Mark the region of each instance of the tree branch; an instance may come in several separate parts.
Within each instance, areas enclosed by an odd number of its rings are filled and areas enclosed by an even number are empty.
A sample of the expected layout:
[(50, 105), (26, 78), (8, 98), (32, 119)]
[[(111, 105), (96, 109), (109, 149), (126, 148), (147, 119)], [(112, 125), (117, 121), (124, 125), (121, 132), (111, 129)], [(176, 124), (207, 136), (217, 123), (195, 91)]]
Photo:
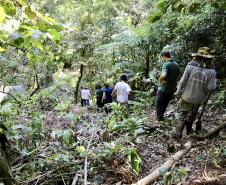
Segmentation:
[(88, 143), (86, 151), (86, 154), (84, 168), (84, 185), (87, 185), (87, 169), (88, 163), (87, 165), (88, 152), (91, 145), (92, 139), (93, 141), (94, 131), (94, 125), (91, 119), (92, 128), (92, 132), (91, 137)]
[(2, 91), (0, 91), (0, 93), (2, 93), (6, 94), (10, 96), (17, 102), (19, 106), (21, 106), (21, 102), (18, 101), (12, 94)]
[(190, 141), (189, 141), (184, 145), (185, 147), (185, 149), (181, 150), (176, 153), (169, 159), (163, 164), (159, 167), (153, 171), (147, 176), (138, 181), (137, 183), (133, 184), (134, 185), (146, 185), (151, 183), (155, 181), (161, 174), (161, 169), (167, 170), (171, 168), (176, 161), (177, 161), (185, 154), (190, 150), (192, 146), (192, 142)]

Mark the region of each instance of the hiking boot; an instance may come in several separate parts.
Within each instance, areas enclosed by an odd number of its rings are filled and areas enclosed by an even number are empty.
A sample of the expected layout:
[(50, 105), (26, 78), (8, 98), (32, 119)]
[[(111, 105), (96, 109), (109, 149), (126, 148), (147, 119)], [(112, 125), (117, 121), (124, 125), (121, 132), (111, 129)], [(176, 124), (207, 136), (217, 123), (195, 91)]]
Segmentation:
[(196, 125), (196, 134), (199, 134), (200, 133), (202, 129), (201, 122), (197, 122)]
[(180, 122), (182, 121), (177, 120), (177, 124), (173, 131), (172, 130), (171, 137), (174, 139), (181, 139), (182, 138), (182, 134), (186, 123), (184, 122)]
[(193, 123), (191, 122), (186, 121), (185, 123), (186, 127), (186, 131), (187, 135), (189, 135), (193, 133), (194, 131), (192, 128)]

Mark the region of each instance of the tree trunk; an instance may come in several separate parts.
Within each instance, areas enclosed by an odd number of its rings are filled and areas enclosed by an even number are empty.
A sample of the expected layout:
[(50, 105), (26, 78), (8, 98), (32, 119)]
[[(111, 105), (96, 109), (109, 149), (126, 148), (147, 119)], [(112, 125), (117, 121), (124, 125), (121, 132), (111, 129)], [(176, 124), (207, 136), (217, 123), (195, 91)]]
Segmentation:
[(75, 103), (77, 104), (78, 102), (78, 97), (79, 87), (83, 74), (84, 66), (82, 63), (80, 66), (80, 75), (78, 79), (78, 81), (76, 85), (76, 88), (74, 94)]
[(34, 85), (35, 89), (33, 90), (29, 96), (30, 97), (32, 97), (40, 88), (40, 86), (37, 73), (35, 73), (34, 78)]
[(6, 156), (5, 152), (6, 148), (7, 139), (5, 135), (1, 134), (0, 135), (0, 182), (2, 182), (6, 185), (13, 185), (15, 184), (15, 180), (12, 178), (10, 170)]
[(145, 69), (144, 73), (146, 80), (149, 76), (150, 66), (150, 58), (149, 54), (150, 56), (150, 52), (148, 49), (145, 56)]

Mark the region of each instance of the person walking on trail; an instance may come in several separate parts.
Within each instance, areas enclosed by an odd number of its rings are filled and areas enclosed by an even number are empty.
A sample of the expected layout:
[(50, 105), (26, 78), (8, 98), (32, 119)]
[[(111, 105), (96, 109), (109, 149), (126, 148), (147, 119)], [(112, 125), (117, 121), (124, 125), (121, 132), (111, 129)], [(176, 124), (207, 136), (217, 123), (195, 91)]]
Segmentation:
[[(176, 95), (180, 97), (178, 104), (176, 115), (176, 125), (172, 133), (172, 138), (177, 139), (182, 139), (182, 133), (185, 127), (188, 135), (192, 133), (192, 125), (196, 118), (198, 111), (199, 107), (202, 103), (207, 98), (208, 94), (216, 88), (216, 71), (212, 67), (211, 60), (213, 56), (209, 54), (209, 47), (200, 47), (197, 53), (192, 53), (193, 61), (189, 62), (178, 85)], [(197, 132), (201, 130), (201, 128), (198, 128)]]
[(157, 120), (160, 121), (164, 121), (164, 114), (168, 105), (170, 101), (173, 97), (173, 95), (176, 90), (177, 82), (179, 77), (180, 69), (179, 71), (179, 66), (175, 61), (171, 59), (171, 56), (169, 51), (162, 51), (160, 55), (162, 60), (165, 62), (162, 67), (162, 72), (159, 79), (160, 84), (158, 88), (156, 102), (156, 112)]
[(95, 89), (96, 93), (96, 103), (98, 107), (98, 108), (102, 108), (104, 104), (103, 105), (102, 99), (103, 95), (103, 91), (101, 85), (98, 83), (97, 83), (95, 88), (96, 90)]
[(128, 115), (129, 113), (129, 109), (128, 104), (129, 96), (131, 92), (131, 89), (127, 82), (128, 80), (127, 75), (122, 75), (120, 78), (120, 82), (116, 82), (118, 83), (116, 84), (112, 93), (112, 95), (113, 97), (116, 92), (117, 96), (117, 102), (123, 106), (123, 108), (124, 106)]
[[(103, 94), (102, 101), (104, 105), (111, 103), (112, 103), (113, 99), (112, 98), (112, 94), (111, 96), (113, 89), (111, 87), (110, 88), (108, 83), (105, 83), (105, 88), (103, 88)], [(109, 111), (107, 107), (105, 107), (105, 112), (108, 113)]]
[(80, 94), (81, 92), (81, 101), (82, 107), (86, 107), (90, 105), (89, 101), (91, 96), (91, 94), (88, 88), (86, 87), (84, 88), (82, 88)]

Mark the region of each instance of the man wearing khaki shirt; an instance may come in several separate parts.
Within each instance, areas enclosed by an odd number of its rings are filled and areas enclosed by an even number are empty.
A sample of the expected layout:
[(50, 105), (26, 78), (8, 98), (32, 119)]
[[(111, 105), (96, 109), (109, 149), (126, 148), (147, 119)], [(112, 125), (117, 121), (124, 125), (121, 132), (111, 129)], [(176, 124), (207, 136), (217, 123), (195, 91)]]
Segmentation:
[[(180, 98), (177, 109), (176, 118), (176, 125), (172, 133), (172, 138), (178, 139), (182, 138), (182, 132), (186, 126), (187, 134), (191, 134), (192, 130), (192, 125), (196, 118), (197, 113), (199, 108), (203, 101), (205, 101), (209, 92), (213, 91), (216, 87), (216, 72), (211, 66), (211, 59), (214, 57), (211, 55), (209, 55), (209, 47), (203, 47), (198, 50), (198, 53), (192, 53), (193, 61), (189, 62), (179, 83), (177, 89), (176, 95), (181, 97)], [(200, 130), (196, 130), (197, 132)]]

